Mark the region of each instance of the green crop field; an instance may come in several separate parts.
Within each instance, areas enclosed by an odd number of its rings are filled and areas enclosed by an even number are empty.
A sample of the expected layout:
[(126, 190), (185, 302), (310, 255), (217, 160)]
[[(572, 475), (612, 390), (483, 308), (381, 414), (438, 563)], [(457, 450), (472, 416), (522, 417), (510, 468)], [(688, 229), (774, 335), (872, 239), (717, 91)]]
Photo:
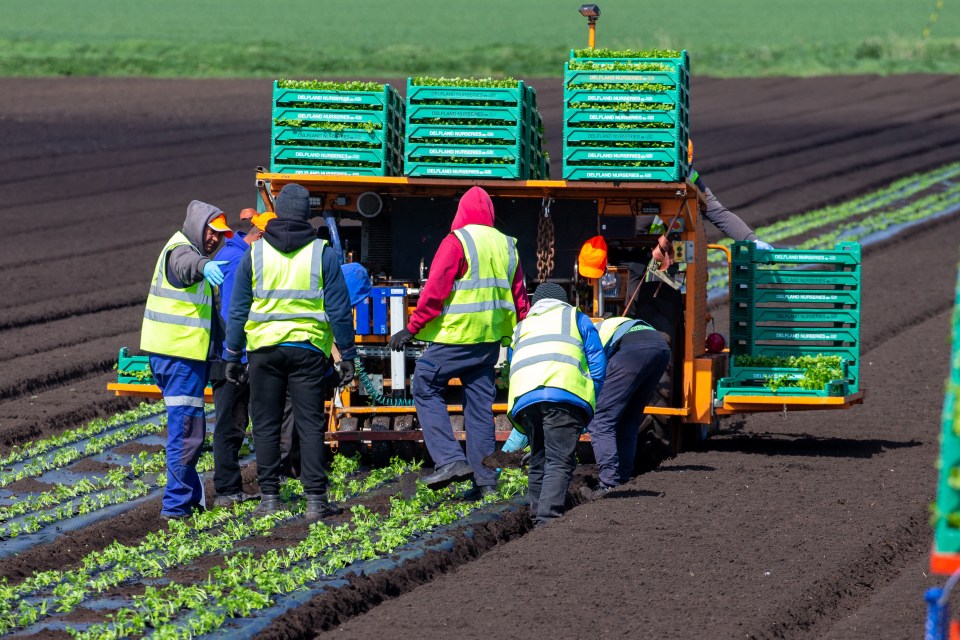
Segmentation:
[[(0, 76), (80, 75), (214, 77), (346, 77), (426, 74), (542, 76), (560, 75), (569, 48), (586, 46), (586, 21), (577, 13), (578, 2), (553, 0), (285, 0), (281, 2), (242, 0), (168, 0), (156, 3), (125, 0), (44, 0), (40, 2), (0, 0)], [(690, 0), (674, 3), (645, 0), (603, 0), (597, 45), (610, 48), (686, 48), (690, 53), (695, 74), (715, 76), (806, 75), (853, 73), (960, 72), (960, 0)]]

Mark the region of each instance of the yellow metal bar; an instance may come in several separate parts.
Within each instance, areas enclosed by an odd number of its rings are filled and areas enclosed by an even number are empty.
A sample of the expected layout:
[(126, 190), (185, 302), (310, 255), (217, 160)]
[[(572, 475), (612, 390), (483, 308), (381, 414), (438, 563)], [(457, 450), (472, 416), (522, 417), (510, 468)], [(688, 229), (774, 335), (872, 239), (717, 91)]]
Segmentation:
[(595, 20), (590, 20), (588, 26), (588, 48), (593, 49), (595, 48), (596, 36), (596, 25)]
[(716, 414), (727, 415), (739, 413), (762, 412), (774, 412), (788, 410), (795, 410), (799, 411), (849, 408), (856, 404), (863, 404), (865, 392), (860, 391), (852, 395), (840, 397), (818, 397), (814, 396), (800, 397), (768, 396), (726, 396), (723, 400), (723, 407), (716, 409)]
[[(162, 393), (157, 385), (138, 384), (128, 383), (107, 383), (107, 391), (113, 391), (117, 396), (134, 397), (140, 397), (159, 400), (162, 399)], [(204, 393), (205, 402), (213, 403), (212, 391), (208, 386)]]

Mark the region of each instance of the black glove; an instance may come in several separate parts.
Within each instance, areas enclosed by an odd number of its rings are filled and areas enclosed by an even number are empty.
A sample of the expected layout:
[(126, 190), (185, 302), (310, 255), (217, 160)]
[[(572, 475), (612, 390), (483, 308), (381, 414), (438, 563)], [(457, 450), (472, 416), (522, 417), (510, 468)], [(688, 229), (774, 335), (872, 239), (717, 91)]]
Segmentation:
[(414, 334), (405, 328), (392, 335), (389, 344), (390, 349), (394, 351), (402, 351), (406, 345), (414, 339)]
[(339, 369), (340, 377), (339, 382), (340, 386), (346, 386), (355, 378), (355, 363), (351, 360), (342, 360), (339, 364)]
[(247, 383), (248, 377), (247, 366), (239, 362), (227, 362), (225, 369), (225, 377), (228, 382), (235, 385), (241, 385)]

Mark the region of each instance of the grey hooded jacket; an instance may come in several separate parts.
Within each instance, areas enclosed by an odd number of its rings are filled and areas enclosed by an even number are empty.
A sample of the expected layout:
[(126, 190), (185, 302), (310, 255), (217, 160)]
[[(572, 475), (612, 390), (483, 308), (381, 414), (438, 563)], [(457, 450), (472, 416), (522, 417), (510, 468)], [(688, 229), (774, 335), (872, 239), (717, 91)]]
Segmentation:
[(183, 233), (194, 247), (180, 246), (172, 249), (167, 256), (167, 277), (173, 285), (185, 288), (194, 284), (203, 279), (203, 268), (210, 258), (204, 251), (204, 231), (208, 223), (214, 218), (223, 213), (218, 207), (194, 199), (188, 206), (185, 219), (182, 228)]

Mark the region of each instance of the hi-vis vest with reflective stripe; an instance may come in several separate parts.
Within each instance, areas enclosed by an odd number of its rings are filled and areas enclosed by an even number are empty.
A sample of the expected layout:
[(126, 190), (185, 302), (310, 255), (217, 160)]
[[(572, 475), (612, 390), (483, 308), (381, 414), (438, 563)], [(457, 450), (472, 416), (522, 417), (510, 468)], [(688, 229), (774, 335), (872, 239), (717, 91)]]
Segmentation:
[(635, 327), (639, 326), (643, 329), (653, 330), (653, 327), (644, 321), (636, 319), (624, 317), (612, 317), (602, 321), (598, 328), (601, 342), (605, 350), (609, 345), (614, 344), (628, 332)]
[(517, 320), (512, 291), (512, 285), (517, 268), (516, 240), (491, 227), (470, 224), (453, 231), (463, 246), (467, 267), (465, 274), (455, 282), (451, 292), (445, 301), (441, 314), (429, 322), (416, 336), (418, 340), (451, 344), (472, 344), (498, 342), (510, 337)]
[(141, 350), (150, 353), (203, 361), (207, 359), (210, 343), (213, 311), (212, 288), (205, 279), (186, 288), (175, 288), (166, 277), (168, 252), (183, 244), (197, 250), (182, 232), (176, 232), (164, 247), (156, 264), (155, 275), (147, 297), (141, 333)]
[(248, 352), (287, 342), (309, 342), (330, 357), (333, 339), (324, 304), (322, 265), (322, 253), (327, 241), (318, 239), (291, 253), (282, 253), (265, 241), (252, 244), (252, 302), (245, 328)]
[(514, 330), (513, 353), (509, 368), (508, 413), (512, 414), (516, 400), (528, 392), (544, 387), (563, 389), (582, 399), (595, 409), (596, 402), (594, 384), (590, 375), (583, 344), (577, 324), (577, 309), (569, 305), (562, 305), (536, 315), (528, 315)]

